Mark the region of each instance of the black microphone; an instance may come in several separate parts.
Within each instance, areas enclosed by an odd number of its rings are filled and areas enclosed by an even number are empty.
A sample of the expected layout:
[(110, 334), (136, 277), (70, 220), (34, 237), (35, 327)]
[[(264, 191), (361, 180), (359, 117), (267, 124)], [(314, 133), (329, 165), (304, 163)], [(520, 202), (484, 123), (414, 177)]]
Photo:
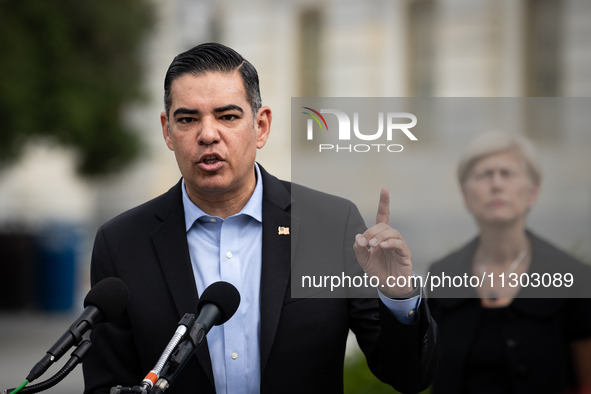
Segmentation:
[(200, 298), (198, 306), (198, 314), (196, 324), (204, 324), (207, 328), (205, 334), (215, 325), (219, 325), (223, 324), (231, 318), (239, 307), (240, 301), (240, 295), (237, 289), (230, 283), (222, 281), (218, 281), (207, 287)]
[(72, 346), (79, 345), (85, 332), (94, 328), (97, 323), (101, 321), (106, 322), (111, 320), (120, 315), (127, 305), (129, 298), (129, 291), (125, 283), (119, 278), (112, 277), (104, 279), (91, 288), (84, 300), (84, 305), (85, 309), (77, 320), (72, 324), (67, 332), (48, 350), (46, 355), (35, 365), (29, 374), (26, 379), (30, 382), (42, 375), (50, 366), (53, 363), (60, 359)]
[(181, 342), (176, 350), (161, 373), (160, 377), (150, 392), (150, 394), (160, 394), (164, 392), (179, 374), (188, 361), (203, 341), (206, 335), (214, 325), (221, 325), (231, 318), (237, 310), (240, 303), (240, 295), (237, 289), (229, 283), (221, 281), (212, 284), (205, 289), (199, 301), (198, 308), (198, 316), (189, 333), (188, 338)]

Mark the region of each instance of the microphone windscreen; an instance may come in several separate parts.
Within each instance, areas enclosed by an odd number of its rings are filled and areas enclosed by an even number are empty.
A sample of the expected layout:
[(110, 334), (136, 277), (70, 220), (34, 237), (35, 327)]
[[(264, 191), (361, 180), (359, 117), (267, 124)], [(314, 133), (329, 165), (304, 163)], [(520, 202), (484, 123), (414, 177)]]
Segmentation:
[(198, 306), (198, 312), (200, 312), (202, 307), (207, 303), (215, 304), (219, 309), (222, 315), (220, 321), (218, 321), (216, 325), (221, 325), (231, 318), (237, 310), (240, 303), (240, 295), (237, 289), (232, 284), (223, 281), (219, 281), (211, 284), (210, 286), (206, 288), (200, 298)]
[(120, 315), (127, 305), (129, 298), (129, 291), (127, 286), (122, 279), (114, 277), (110, 277), (102, 280), (94, 286), (93, 286), (84, 299), (84, 306), (85, 308), (90, 305), (97, 307), (104, 315), (102, 321), (109, 321)]

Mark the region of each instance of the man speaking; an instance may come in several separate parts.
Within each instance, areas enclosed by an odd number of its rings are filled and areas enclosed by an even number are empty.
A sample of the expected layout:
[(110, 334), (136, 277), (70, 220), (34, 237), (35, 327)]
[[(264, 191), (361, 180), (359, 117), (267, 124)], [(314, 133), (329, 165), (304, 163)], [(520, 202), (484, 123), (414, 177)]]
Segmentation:
[[(418, 392), (428, 387), (435, 373), (439, 356), (437, 330), (418, 288), (382, 287), (378, 298), (291, 298), (291, 258), (322, 262), (350, 267), (352, 262), (362, 275), (377, 276), (384, 285), (389, 277), (412, 276), (411, 252), (399, 232), (389, 226), (389, 198), (387, 190), (382, 190), (375, 225), (367, 230), (355, 205), (345, 200), (278, 180), (255, 161), (257, 149), (263, 148), (269, 136), (272, 117), (270, 108), (261, 106), (258, 76), (253, 66), (234, 50), (219, 44), (202, 44), (175, 57), (165, 76), (165, 110), (160, 117), (165, 144), (174, 152), (183, 179), (164, 194), (111, 220), (98, 230), (92, 257), (91, 284), (111, 275), (123, 279), (131, 291), (128, 306), (120, 318), (96, 328), (92, 334), (94, 349), (84, 364), (85, 393), (108, 393), (111, 386), (137, 386), (157, 361), (184, 313), (196, 313), (200, 293), (212, 283), (221, 280), (232, 283), (242, 295), (239, 310), (226, 324), (212, 328), (205, 341), (166, 392), (172, 393), (342, 393), (345, 347), (349, 328), (353, 331), (374, 375), (402, 392)], [(314, 209), (296, 218), (291, 216), (292, 186), (303, 200), (314, 201), (323, 209)]]

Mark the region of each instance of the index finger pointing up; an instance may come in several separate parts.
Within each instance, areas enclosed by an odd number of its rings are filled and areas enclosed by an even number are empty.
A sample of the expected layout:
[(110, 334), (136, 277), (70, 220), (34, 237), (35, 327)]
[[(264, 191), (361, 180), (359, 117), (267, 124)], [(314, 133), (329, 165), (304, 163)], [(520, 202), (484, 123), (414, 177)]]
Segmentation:
[(389, 207), (389, 193), (388, 189), (384, 188), (381, 190), (380, 197), (376, 218), (376, 224), (381, 223), (389, 224), (389, 218), (390, 214)]

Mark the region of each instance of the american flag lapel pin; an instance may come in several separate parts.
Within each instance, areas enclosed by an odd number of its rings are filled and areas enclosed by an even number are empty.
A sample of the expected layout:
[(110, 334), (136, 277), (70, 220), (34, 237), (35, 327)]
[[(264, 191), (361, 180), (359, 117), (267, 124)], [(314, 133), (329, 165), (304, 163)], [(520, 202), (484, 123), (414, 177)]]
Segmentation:
[(278, 235), (290, 235), (289, 228), (290, 227), (285, 227), (279, 226), (278, 229)]

